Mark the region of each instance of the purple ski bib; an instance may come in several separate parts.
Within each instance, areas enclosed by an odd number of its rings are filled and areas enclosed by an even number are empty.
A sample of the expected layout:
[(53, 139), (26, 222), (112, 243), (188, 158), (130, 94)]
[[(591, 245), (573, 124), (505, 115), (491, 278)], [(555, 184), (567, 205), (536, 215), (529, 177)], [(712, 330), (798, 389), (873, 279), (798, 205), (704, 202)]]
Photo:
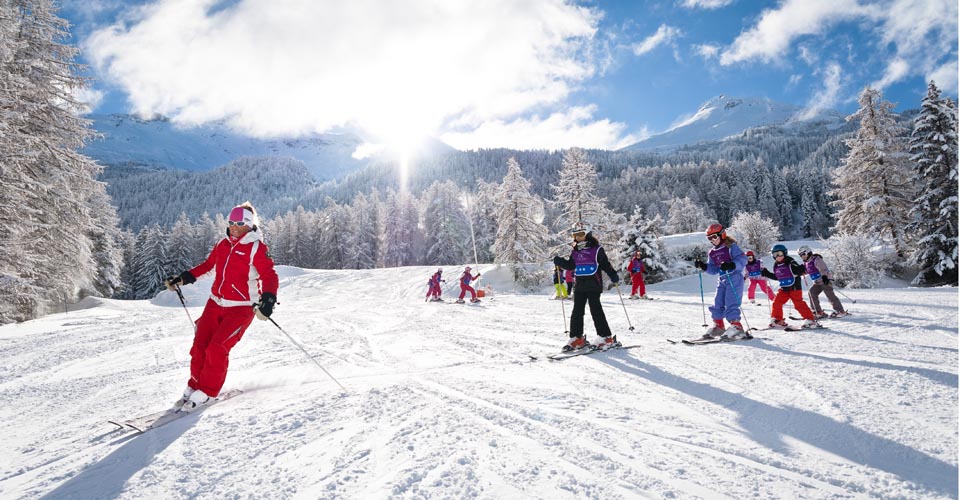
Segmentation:
[(746, 268), (748, 275), (752, 278), (759, 278), (761, 275), (762, 263), (758, 260), (756, 260), (752, 263), (747, 263)]
[(714, 265), (718, 267), (722, 264), (726, 262), (732, 262), (733, 260), (730, 253), (730, 248), (725, 243), (719, 247), (712, 248), (709, 252), (709, 259)]
[(805, 263), (805, 269), (811, 280), (815, 281), (821, 278), (821, 275), (815, 264), (816, 257), (812, 257), (807, 261)]
[(795, 277), (793, 274), (789, 264), (785, 262), (782, 264), (775, 264), (773, 271), (778, 280), (781, 287), (788, 287), (793, 285), (795, 281)]
[(599, 266), (598, 265), (597, 256), (599, 247), (589, 247), (582, 250), (575, 250), (572, 254), (572, 258), (575, 264), (574, 275), (578, 277), (594, 275), (597, 271)]

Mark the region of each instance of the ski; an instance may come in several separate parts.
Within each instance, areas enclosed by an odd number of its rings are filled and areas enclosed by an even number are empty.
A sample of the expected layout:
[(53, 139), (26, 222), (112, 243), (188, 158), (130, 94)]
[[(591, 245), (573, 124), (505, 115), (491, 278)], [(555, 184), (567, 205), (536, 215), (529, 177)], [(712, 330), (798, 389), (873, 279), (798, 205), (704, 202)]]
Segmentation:
[[(624, 350), (642, 347), (639, 345), (623, 345), (618, 347), (613, 347), (606, 349), (598, 349), (590, 347), (586, 347), (578, 350), (567, 352), (562, 352), (544, 356), (551, 361), (560, 361), (574, 357), (585, 355), (589, 355), (601, 352), (605, 352), (617, 350)], [(539, 357), (532, 355), (527, 355), (530, 359), (535, 361), (540, 359)]]
[(123, 430), (133, 430), (142, 433), (162, 426), (186, 416), (197, 413), (217, 403), (234, 397), (244, 392), (240, 390), (232, 390), (223, 393), (213, 402), (202, 407), (192, 412), (165, 410), (126, 420), (108, 420), (108, 422), (117, 426)]
[(792, 332), (820, 329), (827, 329), (822, 325), (818, 325), (806, 328), (800, 327), (790, 326), (783, 328), (783, 331)]
[(750, 336), (750, 337), (739, 339), (733, 339), (721, 337), (713, 338), (680, 339), (665, 339), (672, 344), (699, 345), (734, 342), (754, 339), (756, 337)]

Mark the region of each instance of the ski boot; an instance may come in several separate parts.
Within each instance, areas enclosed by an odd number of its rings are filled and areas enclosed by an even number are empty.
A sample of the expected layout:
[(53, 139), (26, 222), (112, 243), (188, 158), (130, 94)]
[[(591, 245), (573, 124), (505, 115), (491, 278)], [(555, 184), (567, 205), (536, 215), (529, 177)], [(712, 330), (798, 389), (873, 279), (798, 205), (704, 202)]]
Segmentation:
[(706, 339), (718, 338), (722, 336), (725, 330), (723, 319), (717, 319), (719, 320), (714, 320), (715, 324), (707, 330), (701, 338)]
[(747, 340), (753, 337), (746, 331), (740, 321), (731, 321), (731, 326), (729, 326), (720, 338), (724, 340)]
[(814, 328), (820, 328), (823, 326), (820, 324), (814, 319), (815, 320), (805, 320), (803, 324), (802, 323), (801, 328), (805, 329)]
[(601, 350), (606, 350), (611, 348), (620, 347), (622, 344), (617, 340), (616, 336), (611, 335), (607, 337), (601, 337), (598, 343), (594, 348)]
[(477, 303), (481, 302), (481, 300), (477, 298), (472, 298), (471, 301), (471, 303)]
[(454, 302), (456, 303), (459, 304), (463, 304), (466, 302), (462, 299), (458, 299)]
[(567, 344), (562, 347), (562, 352), (569, 352), (585, 348), (592, 347), (592, 345), (588, 344), (583, 336), (577, 337), (572, 337)]
[(788, 327), (789, 325), (785, 320), (781, 319), (772, 318), (770, 323), (768, 326), (773, 329), (782, 329)]
[(191, 412), (196, 410), (204, 406), (211, 404), (216, 401), (216, 398), (210, 397), (201, 390), (195, 390), (190, 396), (186, 402), (185, 402), (180, 411)]
[(829, 315), (830, 318), (841, 318), (849, 315), (851, 313), (849, 313), (845, 311), (835, 311)]

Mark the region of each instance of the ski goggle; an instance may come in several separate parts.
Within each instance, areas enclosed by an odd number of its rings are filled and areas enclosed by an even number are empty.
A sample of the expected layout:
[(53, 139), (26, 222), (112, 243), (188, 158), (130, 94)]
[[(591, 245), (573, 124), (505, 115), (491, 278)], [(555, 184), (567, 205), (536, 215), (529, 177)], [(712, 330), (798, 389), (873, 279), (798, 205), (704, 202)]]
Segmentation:
[(805, 257), (811, 254), (811, 252), (799, 252), (799, 256), (804, 257)]
[(773, 253), (772, 251), (772, 256), (776, 257), (780, 257), (785, 256), (785, 252), (781, 251), (774, 251)]
[(232, 220), (228, 221), (228, 223), (229, 226), (244, 226), (247, 224), (243, 221), (233, 221)]
[(577, 231), (570, 234), (574, 237), (580, 236), (584, 236), (586, 235), (586, 231)]
[(716, 233), (708, 235), (707, 234), (707, 239), (711, 241), (715, 240), (719, 240), (721, 236), (720, 233)]

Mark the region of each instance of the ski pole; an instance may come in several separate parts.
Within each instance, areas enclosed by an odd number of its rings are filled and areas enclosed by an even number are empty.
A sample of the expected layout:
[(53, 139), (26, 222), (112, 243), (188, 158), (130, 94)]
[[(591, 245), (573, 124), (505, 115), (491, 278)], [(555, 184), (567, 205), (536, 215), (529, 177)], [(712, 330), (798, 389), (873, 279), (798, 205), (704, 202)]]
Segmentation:
[[(346, 391), (348, 390), (334, 377), (300, 344), (271, 318), (267, 317), (268, 320), (275, 326), (297, 347), (308, 357), (326, 374), (343, 390)], [(257, 307), (256, 303), (253, 307)]]
[(857, 303), (857, 301), (856, 300), (851, 298), (842, 292), (836, 287), (834, 287), (834, 291), (838, 293), (844, 297), (845, 298), (849, 300), (853, 303)]
[(703, 287), (702, 276), (702, 271), (698, 270), (699, 281), (700, 289), (701, 301), (702, 309), (703, 323), (702, 327), (707, 327), (705, 311), (705, 303)]
[[(564, 325), (564, 333), (569, 335), (569, 330), (567, 326), (565, 311), (565, 306), (564, 302), (565, 298), (561, 296), (560, 300)], [(558, 279), (560, 275), (559, 271), (559, 267), (555, 267)]]
[(620, 301), (625, 313), (626, 318), (628, 322), (629, 327), (629, 331), (634, 331), (635, 329), (631, 322), (625, 306), (619, 286), (619, 279), (616, 283), (616, 287)]
[(181, 289), (179, 285), (175, 285), (175, 290), (184, 309), (188, 317), (188, 318), (196, 333), (196, 323), (193, 321), (185, 303), (185, 299), (182, 293)]

